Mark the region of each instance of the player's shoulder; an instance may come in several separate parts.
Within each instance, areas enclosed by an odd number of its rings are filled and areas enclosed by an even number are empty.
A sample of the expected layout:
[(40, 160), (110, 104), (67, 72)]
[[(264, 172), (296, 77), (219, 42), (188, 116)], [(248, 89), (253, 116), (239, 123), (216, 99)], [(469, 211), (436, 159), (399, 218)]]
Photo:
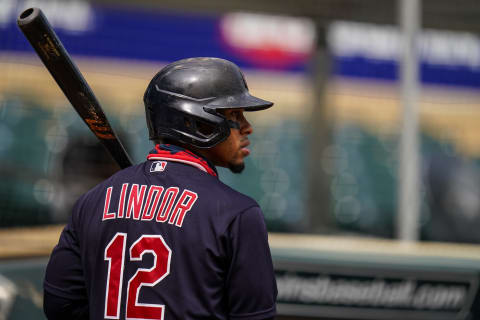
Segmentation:
[(258, 204), (256, 200), (245, 194), (240, 192), (237, 190), (231, 187), (219, 180), (218, 181), (218, 186), (219, 190), (222, 190), (220, 192), (224, 194), (226, 199), (229, 199), (233, 201), (243, 203), (247, 208), (250, 207), (258, 206)]
[(210, 195), (212, 195), (211, 205), (215, 205), (215, 208), (212, 208), (212, 212), (221, 212), (222, 216), (222, 220), (228, 224), (239, 216), (248, 211), (253, 211), (258, 212), (262, 216), (260, 207), (256, 200), (245, 194), (227, 185), (221, 181), (217, 180), (215, 187), (211, 189)]

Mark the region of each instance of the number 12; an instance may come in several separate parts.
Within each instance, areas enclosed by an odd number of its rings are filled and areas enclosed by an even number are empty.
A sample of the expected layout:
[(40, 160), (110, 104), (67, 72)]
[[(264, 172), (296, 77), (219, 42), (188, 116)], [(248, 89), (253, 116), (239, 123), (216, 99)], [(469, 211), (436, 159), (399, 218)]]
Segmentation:
[[(130, 261), (141, 261), (145, 253), (151, 253), (154, 258), (153, 266), (149, 269), (139, 268), (134, 275), (128, 280), (126, 306), (126, 319), (163, 319), (165, 306), (160, 304), (146, 304), (138, 302), (139, 293), (142, 286), (148, 286), (153, 287), (168, 275), (170, 271), (171, 250), (160, 235), (143, 235), (131, 245), (129, 252), (129, 257)], [(105, 319), (119, 319), (125, 259), (125, 253), (127, 234), (118, 232), (112, 239), (106, 247), (104, 258), (108, 263), (108, 274), (106, 287), (105, 314)]]

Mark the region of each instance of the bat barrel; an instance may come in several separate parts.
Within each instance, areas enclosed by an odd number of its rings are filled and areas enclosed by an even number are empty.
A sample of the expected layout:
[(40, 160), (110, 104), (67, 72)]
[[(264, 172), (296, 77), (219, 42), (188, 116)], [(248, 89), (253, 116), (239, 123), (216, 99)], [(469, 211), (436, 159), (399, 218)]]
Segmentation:
[(37, 8), (28, 8), (20, 14), (18, 21), (19, 25), (28, 24), (32, 21), (36, 19), (41, 15), (41, 11)]
[[(29, 8), (20, 14), (17, 20), (17, 24), (38, 55), (69, 100), (76, 93), (84, 90), (91, 91), (90, 87), (84, 88), (86, 82), (82, 75), (61, 43), (41, 9), (37, 8)], [(94, 98), (93, 92), (89, 92), (88, 95)], [(64, 76), (70, 74), (70, 78)], [(99, 104), (96, 100), (94, 104)], [(75, 104), (71, 101), (74, 106)]]
[(17, 24), (40, 58), (56, 82), (77, 112), (90, 129), (108, 150), (120, 166), (122, 168), (130, 166), (132, 162), (107, 119), (99, 103), (90, 87), (62, 44), (41, 9), (37, 8), (29, 8), (20, 14), (17, 20)]
[(43, 13), (41, 9), (33, 7), (34, 8), (29, 8), (23, 11), (17, 19), (17, 23), (20, 28), (30, 42), (36, 37), (41, 36), (42, 32), (51, 28), (47, 19)]

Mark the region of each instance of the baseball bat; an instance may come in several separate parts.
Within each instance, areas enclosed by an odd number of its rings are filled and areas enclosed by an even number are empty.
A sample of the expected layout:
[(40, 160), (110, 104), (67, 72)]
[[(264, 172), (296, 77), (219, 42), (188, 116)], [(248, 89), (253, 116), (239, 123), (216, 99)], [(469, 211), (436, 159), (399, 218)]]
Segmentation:
[(41, 60), (65, 95), (79, 115), (94, 134), (106, 148), (117, 163), (122, 169), (132, 165), (132, 161), (115, 133), (92, 90), (57, 36), (41, 9), (37, 8), (29, 8), (22, 12), (17, 20), (17, 24)]

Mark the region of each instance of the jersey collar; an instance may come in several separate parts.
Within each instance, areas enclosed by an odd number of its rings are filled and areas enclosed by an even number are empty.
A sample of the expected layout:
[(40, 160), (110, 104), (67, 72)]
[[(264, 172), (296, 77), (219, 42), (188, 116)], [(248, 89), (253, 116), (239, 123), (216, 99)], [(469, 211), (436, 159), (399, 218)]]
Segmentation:
[(215, 177), (219, 177), (217, 171), (215, 167), (209, 160), (186, 149), (170, 144), (157, 144), (147, 157), (148, 160), (164, 160), (169, 161), (178, 162), (190, 165), (199, 169)]

